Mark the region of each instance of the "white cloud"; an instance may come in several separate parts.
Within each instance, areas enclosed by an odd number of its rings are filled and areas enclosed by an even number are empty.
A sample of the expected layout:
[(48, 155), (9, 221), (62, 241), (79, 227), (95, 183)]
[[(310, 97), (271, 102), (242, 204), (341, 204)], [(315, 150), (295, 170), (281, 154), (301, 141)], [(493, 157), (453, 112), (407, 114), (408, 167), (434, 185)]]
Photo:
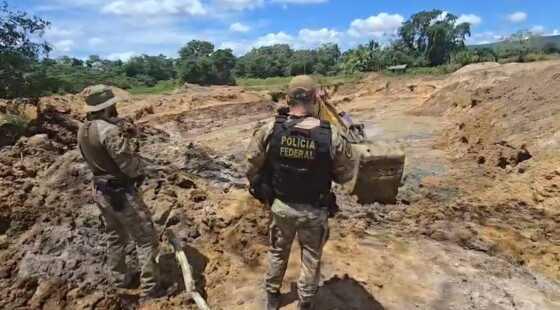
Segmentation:
[(251, 43), (245, 42), (234, 42), (229, 41), (225, 42), (222, 42), (218, 47), (218, 49), (230, 49), (232, 50), (234, 55), (239, 56), (241, 56), (247, 53), (252, 47)]
[(229, 29), (233, 32), (237, 32), (244, 33), (250, 31), (251, 29), (249, 26), (238, 22), (231, 24)]
[(299, 31), (298, 39), (302, 45), (311, 47), (326, 43), (338, 43), (341, 37), (341, 33), (331, 29), (324, 28), (316, 30), (308, 29), (303, 29)]
[(220, 9), (233, 10), (240, 11), (248, 9), (254, 9), (258, 7), (260, 7), (264, 5), (264, 0), (217, 0), (217, 7)]
[(315, 48), (326, 43), (340, 43), (345, 36), (345, 34), (332, 29), (325, 28), (319, 29), (310, 29), (304, 28), (299, 31), (297, 35), (293, 35), (283, 32), (273, 33), (269, 33), (256, 39), (254, 42), (228, 42), (222, 43), (221, 48), (231, 48), (236, 55), (241, 55), (247, 52), (252, 48), (256, 48), (265, 46), (269, 46), (277, 44), (287, 44), (296, 49), (304, 49)]
[(269, 46), (277, 44), (288, 44), (292, 45), (295, 43), (294, 38), (294, 37), (290, 35), (283, 32), (280, 32), (276, 33), (270, 33), (258, 38), (253, 45), (255, 47)]
[(401, 26), (405, 19), (399, 14), (393, 14), (381, 13), (375, 16), (371, 16), (365, 19), (356, 19), (352, 22), (348, 31), (349, 34), (354, 37), (374, 37), (379, 38), (391, 35), (395, 35), (399, 27)]
[(67, 39), (73, 37), (78, 36), (82, 34), (80, 30), (76, 29), (71, 29), (63, 27), (51, 26), (45, 32), (45, 38), (51, 40), (63, 39)]
[(524, 12), (518, 11), (520, 12), (515, 12), (511, 14), (507, 17), (510, 22), (515, 23), (520, 23), (526, 21), (528, 17), (528, 14)]
[(473, 33), (472, 36), (467, 39), (467, 43), (470, 44), (485, 44), (495, 42), (502, 41), (507, 37), (503, 35), (496, 33), (492, 31), (485, 31), (487, 32), (483, 32)]
[(560, 30), (556, 29), (555, 29), (551, 32), (544, 35), (547, 36), (555, 36), (560, 35)]
[(48, 1), (41, 1), (45, 3), (34, 7), (34, 11), (35, 10), (39, 12), (44, 11), (54, 11), (61, 10), (69, 8), (73, 8), (91, 6), (99, 6), (108, 1), (106, 0), (50, 0)]
[(114, 53), (110, 54), (105, 57), (107, 59), (114, 61), (118, 60), (127, 61), (131, 58), (137, 55), (137, 53), (132, 51), (128, 51), (130, 52)]
[(432, 20), (431, 19), (430, 25), (432, 25), (438, 22), (442, 22), (445, 21), (445, 20), (449, 14), (449, 12), (447, 11), (442, 11), (442, 13)]
[(199, 0), (163, 0), (159, 1), (153, 0), (119, 0), (110, 2), (102, 8), (102, 12), (110, 14), (134, 16), (143, 15), (185, 15), (198, 16), (207, 14), (207, 10)]
[(476, 15), (472, 14), (463, 14), (459, 16), (456, 22), (458, 24), (465, 23), (465, 22), (470, 24), (473, 26), (477, 26), (482, 23), (482, 18)]
[(70, 5), (83, 6), (98, 5), (108, 1), (102, 0), (55, 0), (54, 2), (64, 5)]
[(329, 1), (330, 0), (273, 0), (271, 1), (276, 3), (291, 4), (316, 4), (325, 3)]
[(541, 35), (545, 33), (545, 27), (540, 25), (534, 25), (530, 30), (530, 32), (534, 34)]
[(75, 43), (73, 40), (68, 39), (64, 40), (58, 41), (53, 44), (54, 48), (55, 51), (60, 53), (61, 52), (65, 53), (70, 52), (75, 44)]
[(91, 47), (96, 47), (101, 45), (106, 42), (102, 39), (97, 37), (93, 37), (93, 38), (88, 39), (88, 45), (93, 46)]
[(162, 28), (158, 29), (144, 31), (135, 31), (127, 38), (127, 42), (132, 43), (138, 45), (151, 45), (155, 46), (162, 45), (176, 45), (178, 50), (181, 45), (187, 44), (186, 43), (194, 38), (193, 34), (188, 34), (175, 30), (167, 28)]

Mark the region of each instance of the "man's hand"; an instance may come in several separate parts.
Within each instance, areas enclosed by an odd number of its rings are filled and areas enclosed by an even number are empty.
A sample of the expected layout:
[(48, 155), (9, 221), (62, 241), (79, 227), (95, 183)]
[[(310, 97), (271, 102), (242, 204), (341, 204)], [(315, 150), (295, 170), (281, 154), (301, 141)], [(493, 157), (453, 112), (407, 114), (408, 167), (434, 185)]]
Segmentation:
[(331, 192), (327, 200), (327, 209), (329, 214), (329, 218), (333, 218), (340, 210), (340, 209), (337, 203), (337, 199), (335, 193)]
[(250, 181), (249, 191), (251, 195), (262, 203), (270, 207), (274, 198), (274, 194), (272, 189), (269, 184), (265, 181), (265, 177), (259, 174)]

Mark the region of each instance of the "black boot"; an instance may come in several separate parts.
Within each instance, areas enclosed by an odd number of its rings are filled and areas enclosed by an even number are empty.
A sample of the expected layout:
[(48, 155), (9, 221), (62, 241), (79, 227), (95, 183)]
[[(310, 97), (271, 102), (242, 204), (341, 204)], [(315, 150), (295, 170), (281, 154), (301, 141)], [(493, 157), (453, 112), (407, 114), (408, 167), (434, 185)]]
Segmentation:
[(278, 292), (273, 293), (271, 292), (267, 292), (266, 310), (278, 310), (280, 306), (280, 300), (281, 294)]
[(151, 300), (161, 298), (166, 296), (167, 295), (167, 291), (162, 285), (158, 283), (153, 287), (142, 292), (139, 301), (140, 304), (148, 303)]
[(140, 283), (140, 272), (130, 272), (125, 275), (125, 276), (124, 280), (115, 284), (116, 288), (125, 289), (129, 289), (138, 288), (138, 287)]
[(305, 302), (299, 301), (298, 304), (298, 310), (312, 310), (312, 302), (307, 301)]

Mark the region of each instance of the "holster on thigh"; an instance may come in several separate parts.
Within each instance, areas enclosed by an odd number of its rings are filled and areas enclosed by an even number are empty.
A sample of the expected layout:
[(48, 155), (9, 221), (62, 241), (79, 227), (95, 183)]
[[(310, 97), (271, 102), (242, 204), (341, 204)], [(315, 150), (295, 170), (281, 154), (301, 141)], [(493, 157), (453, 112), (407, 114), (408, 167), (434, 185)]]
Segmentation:
[(108, 180), (95, 180), (95, 186), (97, 190), (101, 191), (108, 201), (111, 207), (115, 211), (121, 211), (125, 208), (126, 204), (126, 196), (127, 188), (121, 184), (117, 184)]

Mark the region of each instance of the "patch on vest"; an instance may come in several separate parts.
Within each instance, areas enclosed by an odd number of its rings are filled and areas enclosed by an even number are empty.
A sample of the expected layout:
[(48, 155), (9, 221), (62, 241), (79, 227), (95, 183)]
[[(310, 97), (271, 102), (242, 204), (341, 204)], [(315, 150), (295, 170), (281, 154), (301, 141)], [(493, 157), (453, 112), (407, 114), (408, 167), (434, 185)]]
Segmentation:
[(308, 160), (314, 160), (316, 153), (316, 142), (310, 139), (304, 137), (296, 136), (281, 136), (280, 157), (291, 159)]

